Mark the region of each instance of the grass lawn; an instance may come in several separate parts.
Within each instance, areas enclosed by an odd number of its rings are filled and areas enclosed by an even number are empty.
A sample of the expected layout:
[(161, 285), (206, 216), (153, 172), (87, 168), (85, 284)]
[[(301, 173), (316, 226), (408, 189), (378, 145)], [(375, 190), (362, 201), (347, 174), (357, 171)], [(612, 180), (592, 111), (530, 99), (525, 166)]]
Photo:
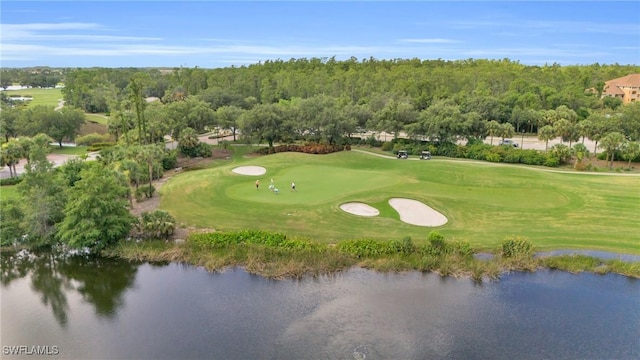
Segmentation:
[[(495, 249), (506, 236), (516, 235), (527, 238), (540, 250), (567, 248), (602, 250), (640, 254), (640, 182), (638, 177), (592, 175), (548, 172), (533, 168), (478, 162), (437, 159), (429, 161), (403, 161), (354, 152), (342, 152), (328, 155), (285, 153), (259, 157), (236, 157), (233, 163), (214, 168), (183, 173), (174, 177), (161, 188), (161, 208), (168, 210), (183, 224), (222, 230), (260, 229), (307, 237), (325, 243), (334, 243), (342, 240), (365, 238), (383, 240), (398, 239), (409, 236), (417, 243), (425, 242), (430, 231), (437, 230), (448, 240), (469, 241), (474, 248)], [(444, 214), (449, 220), (446, 225), (434, 228), (415, 226), (401, 222), (397, 213), (387, 204), (391, 197), (403, 197), (419, 200)], [(352, 201), (365, 202), (381, 211), (378, 217), (361, 217), (343, 212), (338, 205)], [(237, 175), (230, 170), (240, 165), (256, 165), (266, 167), (267, 174), (259, 176)], [(280, 191), (278, 196), (267, 190), (271, 177)], [(290, 192), (290, 181), (296, 182), (298, 192)], [(255, 191), (255, 179), (261, 179), (261, 190)]]
[(87, 121), (93, 122), (98, 124), (107, 125), (107, 118), (103, 113), (95, 114), (89, 113), (85, 113), (85, 117)]
[(29, 89), (15, 90), (8, 90), (4, 92), (9, 96), (32, 96), (33, 100), (27, 102), (27, 106), (31, 107), (39, 105), (43, 105), (56, 107), (59, 101), (63, 96), (60, 88), (46, 89), (34, 88)]
[(64, 146), (61, 148), (56, 145), (51, 147), (51, 152), (52, 154), (73, 155), (82, 155), (87, 154), (87, 146)]
[(18, 192), (17, 187), (16, 185), (12, 185), (10, 186), (0, 186), (0, 200), (17, 199), (20, 197), (20, 193)]

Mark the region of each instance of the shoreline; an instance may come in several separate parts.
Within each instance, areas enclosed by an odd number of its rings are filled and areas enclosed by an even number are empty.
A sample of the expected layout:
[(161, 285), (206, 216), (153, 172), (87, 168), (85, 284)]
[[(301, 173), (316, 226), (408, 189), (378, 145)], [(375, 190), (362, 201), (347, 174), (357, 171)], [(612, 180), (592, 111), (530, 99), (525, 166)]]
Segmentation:
[(499, 280), (503, 275), (513, 272), (534, 272), (538, 270), (557, 270), (573, 273), (615, 274), (640, 279), (640, 262), (628, 262), (617, 259), (602, 259), (581, 254), (544, 256), (529, 255), (506, 258), (494, 253), (488, 258), (471, 254), (467, 256), (455, 252), (437, 255), (422, 254), (418, 252), (357, 256), (340, 251), (336, 245), (309, 249), (295, 249), (268, 245), (246, 244), (229, 245), (222, 247), (214, 247), (196, 244), (190, 240), (178, 243), (162, 241), (123, 242), (103, 252), (103, 256), (119, 258), (132, 261), (169, 262), (181, 263), (204, 268), (209, 271), (216, 272), (231, 268), (239, 267), (252, 274), (275, 280), (296, 279), (328, 275), (348, 270), (355, 267), (382, 272), (398, 272), (415, 271), (425, 273), (434, 273), (444, 277), (469, 278), (478, 282)]

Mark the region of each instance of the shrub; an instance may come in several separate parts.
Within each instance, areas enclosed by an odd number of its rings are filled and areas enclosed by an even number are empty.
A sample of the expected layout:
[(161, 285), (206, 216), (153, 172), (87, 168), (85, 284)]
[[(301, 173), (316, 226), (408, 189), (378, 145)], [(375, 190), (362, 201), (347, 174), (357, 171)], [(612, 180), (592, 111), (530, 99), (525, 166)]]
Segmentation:
[(22, 227), (22, 220), (24, 215), (21, 207), (18, 201), (12, 199), (10, 200), (2, 200), (0, 203), (0, 217), (3, 221), (0, 221), (0, 246), (9, 246), (19, 241), (26, 232)]
[(407, 254), (413, 253), (415, 251), (415, 247), (410, 236), (407, 236), (402, 239), (400, 250), (402, 253)]
[(430, 232), (428, 237), (429, 245), (428, 247), (424, 249), (428, 255), (439, 256), (446, 254), (448, 251), (447, 244), (443, 235), (436, 231)]
[(386, 151), (391, 151), (393, 148), (394, 147), (392, 143), (390, 142), (384, 142), (382, 145), (381, 150)]
[(529, 241), (523, 238), (515, 236), (510, 236), (512, 237), (505, 238), (502, 243), (502, 256), (507, 258), (518, 257), (525, 257), (532, 256), (534, 251), (533, 246)]
[(112, 147), (116, 145), (116, 143), (114, 142), (96, 142), (88, 147), (87, 150), (88, 151), (90, 152), (99, 151), (103, 149)]
[(168, 170), (173, 169), (177, 167), (177, 150), (168, 150), (170, 151), (166, 151), (164, 156), (162, 159), (162, 167), (164, 170)]
[(436, 155), (452, 157), (456, 157), (456, 156), (458, 152), (457, 145), (452, 143), (444, 142), (446, 143), (442, 143), (438, 144), (435, 152), (432, 152), (432, 154)]
[(502, 160), (502, 159), (501, 155), (497, 153), (492, 152), (490, 153), (486, 153), (485, 158), (486, 161), (495, 162), (501, 162)]
[(373, 135), (371, 135), (365, 140), (365, 144), (370, 146), (373, 147), (381, 147), (383, 143), (383, 142), (379, 140)]
[(544, 166), (551, 167), (558, 167), (560, 164), (560, 160), (557, 158), (553, 156), (547, 156), (545, 162), (544, 161)]
[(360, 258), (369, 257), (376, 257), (381, 255), (398, 253), (403, 251), (403, 247), (404, 243), (396, 240), (392, 240), (387, 242), (382, 242), (369, 239), (359, 239), (355, 240), (347, 240), (340, 243), (337, 246), (338, 251)]
[(313, 154), (327, 154), (345, 150), (350, 150), (350, 145), (333, 145), (313, 143), (307, 143), (309, 144), (301, 145), (292, 144), (288, 145), (280, 145), (269, 148), (262, 148), (256, 151), (258, 153), (264, 155), (283, 152), (299, 152)]
[(467, 158), (477, 160), (484, 160), (485, 158), (485, 153), (490, 152), (492, 146), (488, 144), (478, 143), (480, 144), (476, 144), (468, 145), (467, 148), (466, 155), (467, 153)]
[(167, 239), (172, 236), (175, 230), (176, 222), (174, 217), (164, 210), (155, 210), (151, 212), (143, 212), (139, 219), (139, 229), (143, 238), (160, 239)]
[(0, 179), (0, 186), (6, 186), (15, 185), (19, 184), (22, 180), (22, 177), (20, 176), (16, 176), (18, 177)]
[(153, 195), (155, 191), (155, 187), (153, 187), (153, 185), (148, 184), (139, 187), (136, 189), (135, 194), (136, 200), (141, 201), (145, 198), (151, 198)]
[(543, 165), (545, 162), (547, 158), (544, 153), (541, 152), (536, 150), (526, 149), (528, 150), (519, 150), (522, 154), (521, 158), (521, 162), (524, 164), (531, 165)]
[(455, 241), (449, 246), (450, 250), (451, 253), (467, 258), (472, 256), (474, 252), (471, 246), (468, 242), (464, 241)]
[(304, 239), (288, 239), (285, 234), (258, 230), (257, 230), (244, 230), (235, 232), (220, 232), (193, 234), (189, 235), (188, 241), (192, 242), (201, 246), (205, 246), (217, 248), (222, 248), (230, 246), (237, 246), (260, 245), (271, 247), (291, 249), (292, 250), (308, 250), (323, 251), (327, 248), (320, 244)]

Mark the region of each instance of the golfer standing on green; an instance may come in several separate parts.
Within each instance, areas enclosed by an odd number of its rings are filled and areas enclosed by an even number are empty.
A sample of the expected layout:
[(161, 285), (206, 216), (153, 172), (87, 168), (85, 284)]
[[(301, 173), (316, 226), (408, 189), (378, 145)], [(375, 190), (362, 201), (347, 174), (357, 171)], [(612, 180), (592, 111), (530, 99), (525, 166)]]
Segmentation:
[(256, 180), (255, 184), (256, 186), (256, 190), (259, 190), (259, 180), (260, 179)]

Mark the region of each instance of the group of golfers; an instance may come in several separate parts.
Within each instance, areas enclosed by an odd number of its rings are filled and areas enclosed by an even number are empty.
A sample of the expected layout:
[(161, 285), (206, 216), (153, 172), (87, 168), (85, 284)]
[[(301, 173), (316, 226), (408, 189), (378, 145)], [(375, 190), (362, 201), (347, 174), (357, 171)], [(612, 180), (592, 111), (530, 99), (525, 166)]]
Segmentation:
[[(275, 194), (279, 194), (279, 189), (275, 187), (273, 178), (272, 180), (271, 178), (271, 182), (268, 188), (271, 191)], [(260, 180), (258, 178), (255, 183), (256, 189), (258, 192), (260, 184)], [(291, 191), (295, 192), (296, 191), (296, 186), (294, 182), (291, 182)]]

